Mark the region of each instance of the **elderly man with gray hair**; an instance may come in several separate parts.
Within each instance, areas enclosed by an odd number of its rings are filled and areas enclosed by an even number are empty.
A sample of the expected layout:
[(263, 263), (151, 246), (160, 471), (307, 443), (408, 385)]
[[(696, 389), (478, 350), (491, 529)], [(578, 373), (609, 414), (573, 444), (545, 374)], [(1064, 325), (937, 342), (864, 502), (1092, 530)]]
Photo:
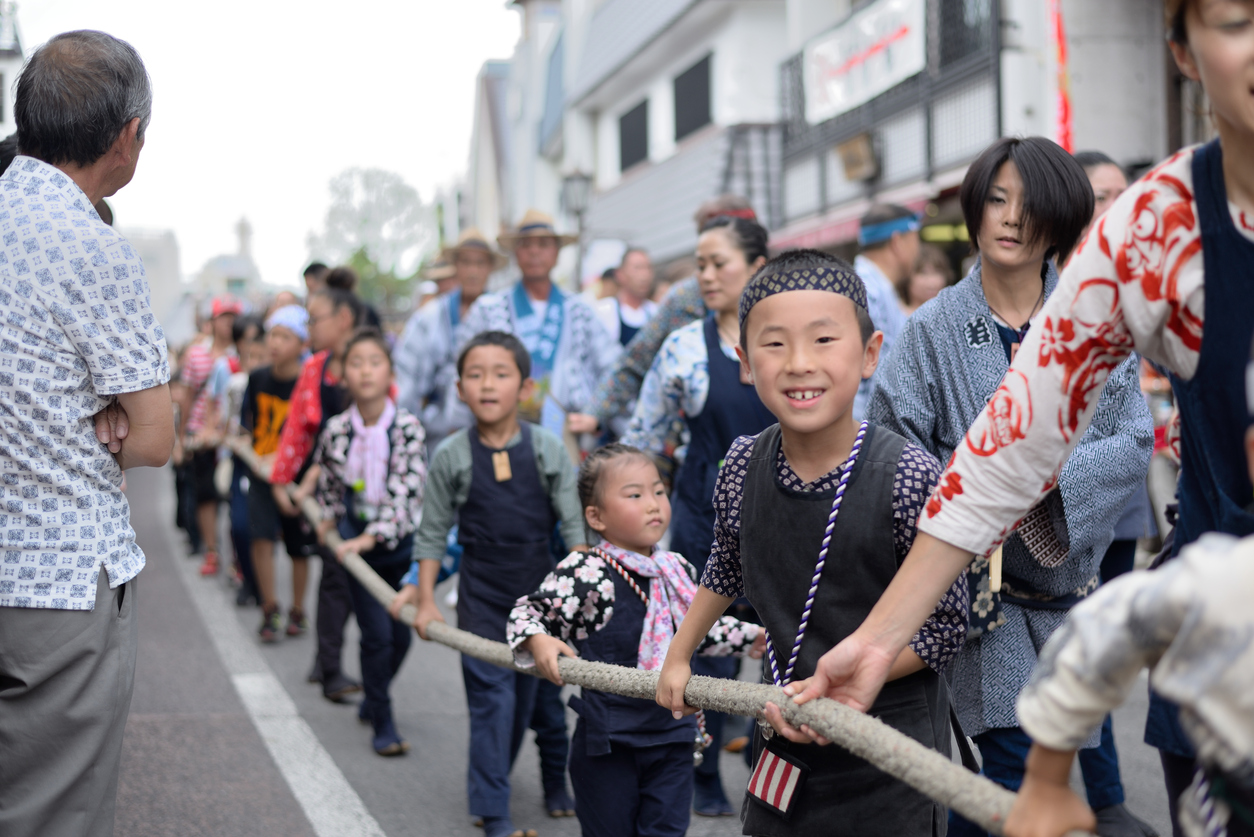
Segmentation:
[(121, 485), (126, 467), (164, 465), (173, 445), (173, 422), (165, 335), (152, 314), (144, 266), (128, 242), (103, 223), (92, 206), (126, 185), (133, 176), (151, 112), (151, 87), (143, 63), (132, 46), (103, 33), (84, 31), (61, 34), (34, 52), (17, 81), (15, 113), (20, 153), (0, 178), (0, 478), (0, 835), (112, 835), (122, 736), (131, 700), (136, 652), (135, 578), (144, 566)]

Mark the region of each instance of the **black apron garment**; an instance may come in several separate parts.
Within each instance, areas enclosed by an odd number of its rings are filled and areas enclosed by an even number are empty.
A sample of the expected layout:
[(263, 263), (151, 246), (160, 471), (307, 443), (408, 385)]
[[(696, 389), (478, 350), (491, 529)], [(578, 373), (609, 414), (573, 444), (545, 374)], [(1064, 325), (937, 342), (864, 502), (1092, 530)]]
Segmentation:
[(709, 390), (705, 405), (699, 414), (686, 420), (691, 436), (684, 461), (677, 472), (672, 500), (671, 550), (680, 553), (701, 572), (707, 562), (712, 544), (715, 515), (712, 503), (716, 478), (722, 462), (733, 441), (739, 436), (756, 434), (775, 422), (774, 418), (760, 400), (753, 386), (741, 383), (739, 362), (726, 357), (720, 348), (715, 315), (711, 314), (704, 319), (703, 329), (708, 358)]
[(1204, 333), (1196, 373), (1187, 383), (1173, 374), (1171, 381), (1182, 424), (1179, 511), (1174, 547), (1176, 553), (1206, 532), (1220, 532), (1240, 537), (1254, 533), (1254, 516), (1249, 509), (1253, 494), (1244, 452), (1244, 436), (1251, 423), (1245, 399), (1245, 371), (1254, 337), (1254, 244), (1235, 228), (1228, 206), (1218, 139), (1196, 150), (1193, 160), (1193, 180), (1198, 210), (1205, 275)]
[[(905, 439), (882, 427), (870, 426), (847, 486), (808, 626), (793, 674), (794, 681), (812, 675), (820, 656), (859, 627), (899, 568), (893, 538), (893, 480)], [(777, 424), (763, 432), (755, 443), (745, 480), (740, 539), (745, 593), (768, 629), (782, 673), (790, 658), (835, 492), (797, 492), (780, 485), (776, 470), (781, 435)], [(838, 746), (798, 745), (775, 736), (771, 746), (809, 766), (810, 774), (788, 821), (747, 796), (742, 812), (745, 835), (879, 835), (905, 837), (945, 834), (945, 809)], [(929, 668), (886, 684), (869, 714), (946, 756), (950, 748), (948, 703), (939, 676)], [(755, 763), (764, 743), (760, 731), (753, 742)], [(770, 665), (764, 665), (764, 681), (771, 682)]]
[[(581, 696), (570, 698), (569, 705), (579, 714), (587, 744), (587, 756), (609, 755), (612, 743), (641, 747), (680, 743), (695, 744), (696, 718), (674, 719), (669, 711), (653, 701), (626, 697), (584, 688)], [(592, 632), (577, 646), (582, 659), (634, 668), (638, 665), (639, 648), (647, 607), (637, 594), (612, 567), (606, 566), (605, 571), (614, 583), (615, 595), (612, 618), (598, 631)], [(647, 596), (652, 580), (628, 571)]]
[(508, 615), (518, 598), (534, 592), (555, 564), (550, 548), (551, 535), (558, 519), (541, 481), (533, 448), (530, 424), (520, 423), (522, 441), (507, 450), (512, 478), (498, 483), (491, 458), (495, 451), (483, 445), (473, 427), (467, 432), (472, 458), (472, 475), (467, 500), (459, 511), (459, 543), (463, 546), (457, 609), (459, 628), (489, 639), (504, 642)]

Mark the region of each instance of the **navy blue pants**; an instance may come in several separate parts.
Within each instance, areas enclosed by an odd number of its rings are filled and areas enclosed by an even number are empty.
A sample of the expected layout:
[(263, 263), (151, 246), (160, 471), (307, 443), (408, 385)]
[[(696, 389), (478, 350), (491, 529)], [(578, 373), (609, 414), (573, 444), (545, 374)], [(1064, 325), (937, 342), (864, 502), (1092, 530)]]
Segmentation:
[(547, 803), (551, 800), (558, 801), (566, 792), (566, 769), (569, 747), (565, 705), (562, 700), (561, 687), (547, 680), (539, 679), (537, 686), (535, 702), (530, 727), (534, 730), (540, 761), (543, 790)]
[(576, 799), (576, 811), (584, 837), (683, 837), (689, 826), (693, 782), (692, 743), (665, 744), (639, 748), (613, 743), (609, 755), (588, 756), (584, 722), (579, 720), (571, 744), (570, 771)]
[(462, 669), (470, 720), (470, 742), (467, 778), (469, 813), (477, 817), (509, 817), (510, 787), (510, 772), (532, 716), (538, 679), (462, 655)]
[[(981, 775), (1012, 791), (1018, 791), (1023, 781), (1027, 755), (1032, 743), (1031, 739), (1021, 728), (992, 729), (972, 737), (979, 748), (982, 759)], [(951, 811), (949, 819), (949, 837), (985, 837), (986, 831)], [(1090, 807), (1096, 809), (1123, 802), (1122, 786), (1117, 784), (1119, 797), (1117, 803), (1102, 799), (1100, 794), (1088, 789)], [(1103, 724), (1103, 738), (1110, 734), (1110, 716)], [(1109, 793), (1110, 788), (1108, 784), (1102, 792)], [(1082, 753), (1095, 751), (1082, 749)]]
[[(365, 706), (361, 715), (370, 719), (375, 728), (391, 719), (390, 684), (398, 671), (412, 642), (412, 632), (408, 626), (391, 618), (386, 609), (350, 574), (346, 573), (349, 591), (360, 631), (360, 662)], [(400, 562), (372, 567), (395, 590), (409, 568), (408, 564)]]

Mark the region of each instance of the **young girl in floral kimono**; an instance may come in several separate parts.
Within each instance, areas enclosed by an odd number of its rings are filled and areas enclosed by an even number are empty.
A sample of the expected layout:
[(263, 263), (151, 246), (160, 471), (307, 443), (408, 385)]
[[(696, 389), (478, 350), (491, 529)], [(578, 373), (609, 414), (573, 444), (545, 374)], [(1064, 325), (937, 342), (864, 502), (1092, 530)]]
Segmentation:
[[(414, 533), (421, 515), (426, 476), (424, 430), (417, 418), (394, 404), (389, 395), (394, 376), (390, 353), (382, 334), (374, 329), (361, 329), (348, 342), (344, 356), (344, 380), (352, 402), (350, 408), (328, 420), (319, 440), (310, 472), (318, 480), (316, 496), (325, 516), (319, 534), (335, 527), (343, 540), (334, 553), (340, 561), (347, 552), (356, 552), (396, 590), (411, 563)], [(392, 620), (384, 607), (352, 575), (348, 575), (349, 589), (361, 635), (360, 657), (365, 698), (359, 708), (359, 718), (373, 727), (372, 747), (380, 756), (402, 755), (410, 747), (395, 729), (388, 690), (409, 648), (412, 636), (408, 626)]]
[[(660, 670), (676, 628), (686, 613), (697, 588), (696, 571), (681, 555), (656, 548), (670, 521), (670, 504), (657, 468), (645, 453), (628, 445), (612, 444), (591, 453), (579, 471), (578, 486), (588, 528), (600, 539), (587, 553), (571, 553), (544, 581), (538, 590), (514, 607), (506, 633), (519, 665), (535, 665), (542, 675), (561, 685), (557, 659), (562, 655), (650, 670)], [(694, 742), (699, 742), (698, 724), (691, 716), (678, 720), (654, 702), (586, 690), (569, 703), (580, 716), (572, 742), (570, 771), (582, 833), (594, 837), (686, 834), (692, 799)], [(747, 653), (760, 657), (760, 627), (724, 616), (710, 631), (698, 653), (721, 656)]]

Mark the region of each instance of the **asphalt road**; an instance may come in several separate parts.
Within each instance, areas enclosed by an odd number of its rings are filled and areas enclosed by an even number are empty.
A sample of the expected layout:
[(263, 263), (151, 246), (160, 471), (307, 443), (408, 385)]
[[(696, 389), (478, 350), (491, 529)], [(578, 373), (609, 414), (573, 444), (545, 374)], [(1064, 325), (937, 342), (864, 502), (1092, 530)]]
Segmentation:
[[(188, 835), (336, 835), (481, 836), (466, 812), (467, 717), (457, 654), (440, 646), (416, 640), (392, 689), (396, 723), (414, 748), (403, 758), (381, 758), (371, 750), (369, 728), (358, 724), (354, 706), (331, 704), (305, 678), (314, 657), (312, 635), (263, 646), (256, 640), (259, 610), (233, 606), (234, 592), (222, 578), (202, 579), (173, 520), (173, 480), (169, 470), (139, 469), (128, 474), (132, 519), (149, 561), (136, 586), (140, 639), (135, 689), (125, 740), (120, 778), (116, 832), (120, 837), (168, 837)], [(1136, 689), (1131, 702), (1114, 715), (1128, 806), (1166, 835), (1170, 833), (1157, 753), (1140, 742), (1145, 712), (1145, 689)], [(529, 738), (514, 769), (512, 815), (517, 826), (537, 829), (545, 837), (574, 837), (580, 833), (576, 820), (550, 820), (544, 812), (536, 751)], [(737, 818), (705, 819), (694, 816), (688, 833), (697, 837), (740, 834)], [(749, 775), (740, 756), (722, 754), (724, 785), (737, 801)], [(350, 623), (345, 649), (345, 670), (357, 674), (356, 631)], [(279, 557), (279, 592), (284, 607), (290, 604), (287, 561)], [(314, 610), (316, 562), (305, 607)], [(742, 676), (756, 680), (758, 663), (748, 661)]]

